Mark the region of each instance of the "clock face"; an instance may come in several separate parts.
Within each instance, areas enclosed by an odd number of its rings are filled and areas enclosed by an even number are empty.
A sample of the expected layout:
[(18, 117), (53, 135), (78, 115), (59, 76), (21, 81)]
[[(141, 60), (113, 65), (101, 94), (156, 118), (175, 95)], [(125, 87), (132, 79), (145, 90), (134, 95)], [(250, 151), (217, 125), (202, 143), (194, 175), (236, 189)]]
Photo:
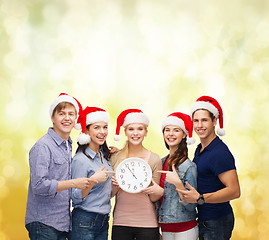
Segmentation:
[(152, 172), (151, 168), (148, 163), (144, 160), (140, 158), (132, 157), (133, 158), (128, 158), (122, 161), (118, 166), (116, 170), (116, 178), (121, 189), (127, 192), (132, 193), (137, 193), (149, 186), (151, 182), (152, 176)]

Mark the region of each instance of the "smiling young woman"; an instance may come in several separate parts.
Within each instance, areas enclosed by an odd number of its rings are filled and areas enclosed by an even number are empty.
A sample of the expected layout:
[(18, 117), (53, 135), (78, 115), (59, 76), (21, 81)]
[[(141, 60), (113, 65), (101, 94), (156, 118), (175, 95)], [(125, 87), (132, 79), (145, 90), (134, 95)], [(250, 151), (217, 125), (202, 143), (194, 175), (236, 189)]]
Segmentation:
[(72, 226), (71, 239), (78, 240), (82, 239), (95, 240), (104, 240), (108, 238), (109, 216), (111, 208), (110, 200), (111, 194), (111, 174), (113, 174), (112, 168), (109, 161), (110, 153), (106, 143), (106, 139), (108, 134), (108, 124), (109, 118), (108, 114), (104, 109), (93, 107), (86, 107), (80, 114), (78, 121), (82, 130), (78, 138), (78, 148), (72, 162), (71, 168), (72, 178), (82, 177), (82, 176), (92, 180), (91, 186), (82, 190), (74, 188), (71, 195), (74, 209), (72, 212)]
[[(158, 224), (154, 202), (150, 194), (138, 193), (132, 193), (126, 192), (121, 189), (119, 189), (116, 194), (115, 208), (114, 209), (113, 217), (112, 240), (119, 240), (123, 239), (128, 240), (145, 240), (143, 239), (151, 240), (155, 240), (159, 239), (159, 231)], [(122, 125), (125, 129), (125, 134), (127, 138), (126, 144), (123, 149), (116, 153), (111, 159), (112, 165), (115, 171), (121, 162), (126, 158), (135, 157), (139, 158), (148, 163), (151, 169), (153, 181), (159, 184), (160, 178), (160, 174), (156, 171), (161, 170), (161, 161), (158, 155), (150, 151), (143, 146), (143, 141), (147, 134), (148, 133), (147, 128), (149, 124), (149, 120), (145, 114), (139, 109), (127, 109), (118, 116), (115, 140), (119, 140), (119, 132)], [(117, 182), (114, 183), (118, 186)]]

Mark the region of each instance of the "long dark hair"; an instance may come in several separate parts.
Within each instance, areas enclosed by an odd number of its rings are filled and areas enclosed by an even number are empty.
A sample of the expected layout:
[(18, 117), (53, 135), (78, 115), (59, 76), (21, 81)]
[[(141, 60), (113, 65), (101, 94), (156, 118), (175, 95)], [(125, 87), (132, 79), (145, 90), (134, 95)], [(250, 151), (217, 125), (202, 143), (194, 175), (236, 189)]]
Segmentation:
[[(186, 143), (187, 137), (184, 137), (179, 144), (177, 149), (172, 156), (169, 156), (168, 163), (167, 161), (169, 171), (173, 170), (172, 169), (172, 165), (174, 164), (176, 168), (180, 163), (181, 163), (185, 161), (188, 157), (188, 153), (187, 142)], [(169, 150), (169, 146), (166, 142), (165, 140), (164, 140), (166, 148)], [(164, 130), (163, 128), (163, 132), (164, 134)]]
[[(100, 149), (102, 149), (104, 156), (105, 159), (109, 160), (111, 156), (111, 154), (106, 142), (106, 140), (103, 145), (100, 146)], [(77, 142), (78, 146), (76, 152), (77, 154), (80, 151), (82, 151), (87, 157), (91, 157), (86, 153), (86, 150), (89, 144), (84, 144), (82, 145)], [(89, 126), (91, 125), (87, 125), (86, 128), (89, 129)]]

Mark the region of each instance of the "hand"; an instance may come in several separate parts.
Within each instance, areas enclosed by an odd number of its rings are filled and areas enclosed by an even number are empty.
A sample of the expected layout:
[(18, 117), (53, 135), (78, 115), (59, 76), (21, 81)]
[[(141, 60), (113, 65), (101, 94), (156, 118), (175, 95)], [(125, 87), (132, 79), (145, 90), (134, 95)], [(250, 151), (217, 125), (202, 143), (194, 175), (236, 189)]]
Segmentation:
[(100, 169), (95, 172), (90, 178), (92, 180), (93, 180), (97, 181), (97, 183), (101, 182), (105, 182), (107, 179), (108, 174), (113, 174), (116, 172), (112, 171), (104, 171), (105, 167), (105, 165), (103, 165)]
[(183, 201), (184, 200), (189, 203), (197, 203), (197, 199), (198, 199), (200, 195), (196, 190), (196, 189), (191, 186), (188, 182), (186, 182), (186, 186), (191, 190), (183, 190), (176, 188), (176, 189), (178, 192), (183, 197)]
[(177, 187), (179, 187), (183, 185), (182, 182), (179, 177), (176, 171), (175, 166), (173, 163), (172, 167), (172, 171), (166, 171), (162, 170), (158, 171), (158, 172), (166, 174), (166, 181), (171, 184), (173, 184)]
[(115, 176), (112, 176), (111, 180), (112, 184), (113, 187), (118, 188), (119, 188), (119, 185), (117, 180)]
[(119, 150), (117, 147), (113, 146), (109, 146), (110, 154), (112, 154), (118, 152)]
[(140, 192), (142, 193), (150, 195), (151, 194), (157, 194), (161, 196), (164, 194), (164, 189), (161, 187), (152, 179), (151, 182), (152, 182), (152, 186), (150, 186)]
[(82, 189), (82, 190), (87, 188), (92, 184), (92, 180), (88, 178), (75, 178), (77, 179), (73, 179), (74, 185), (75, 188)]
[(112, 186), (112, 192), (114, 196), (120, 188), (117, 180), (115, 176), (112, 176), (111, 180)]

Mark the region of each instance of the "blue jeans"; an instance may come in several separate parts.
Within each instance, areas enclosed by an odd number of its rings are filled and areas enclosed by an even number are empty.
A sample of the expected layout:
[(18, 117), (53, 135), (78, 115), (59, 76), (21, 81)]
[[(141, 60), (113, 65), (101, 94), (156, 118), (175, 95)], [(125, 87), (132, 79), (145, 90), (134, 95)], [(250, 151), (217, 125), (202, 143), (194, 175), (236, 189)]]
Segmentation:
[(44, 224), (40, 222), (33, 222), (31, 223), (30, 223), (25, 226), (28, 232), (29, 238), (32, 240), (64, 240), (68, 239), (68, 233), (59, 231), (52, 227)]
[(231, 238), (232, 233), (234, 226), (234, 217), (233, 213), (231, 213), (219, 219), (213, 220), (205, 220), (207, 221), (198, 220), (199, 232), (199, 240), (227, 240)]
[(109, 214), (104, 214), (106, 215), (90, 212), (88, 212), (79, 208), (75, 208), (72, 213), (72, 230), (70, 235), (70, 239), (73, 240), (105, 240), (108, 238), (109, 218)]

